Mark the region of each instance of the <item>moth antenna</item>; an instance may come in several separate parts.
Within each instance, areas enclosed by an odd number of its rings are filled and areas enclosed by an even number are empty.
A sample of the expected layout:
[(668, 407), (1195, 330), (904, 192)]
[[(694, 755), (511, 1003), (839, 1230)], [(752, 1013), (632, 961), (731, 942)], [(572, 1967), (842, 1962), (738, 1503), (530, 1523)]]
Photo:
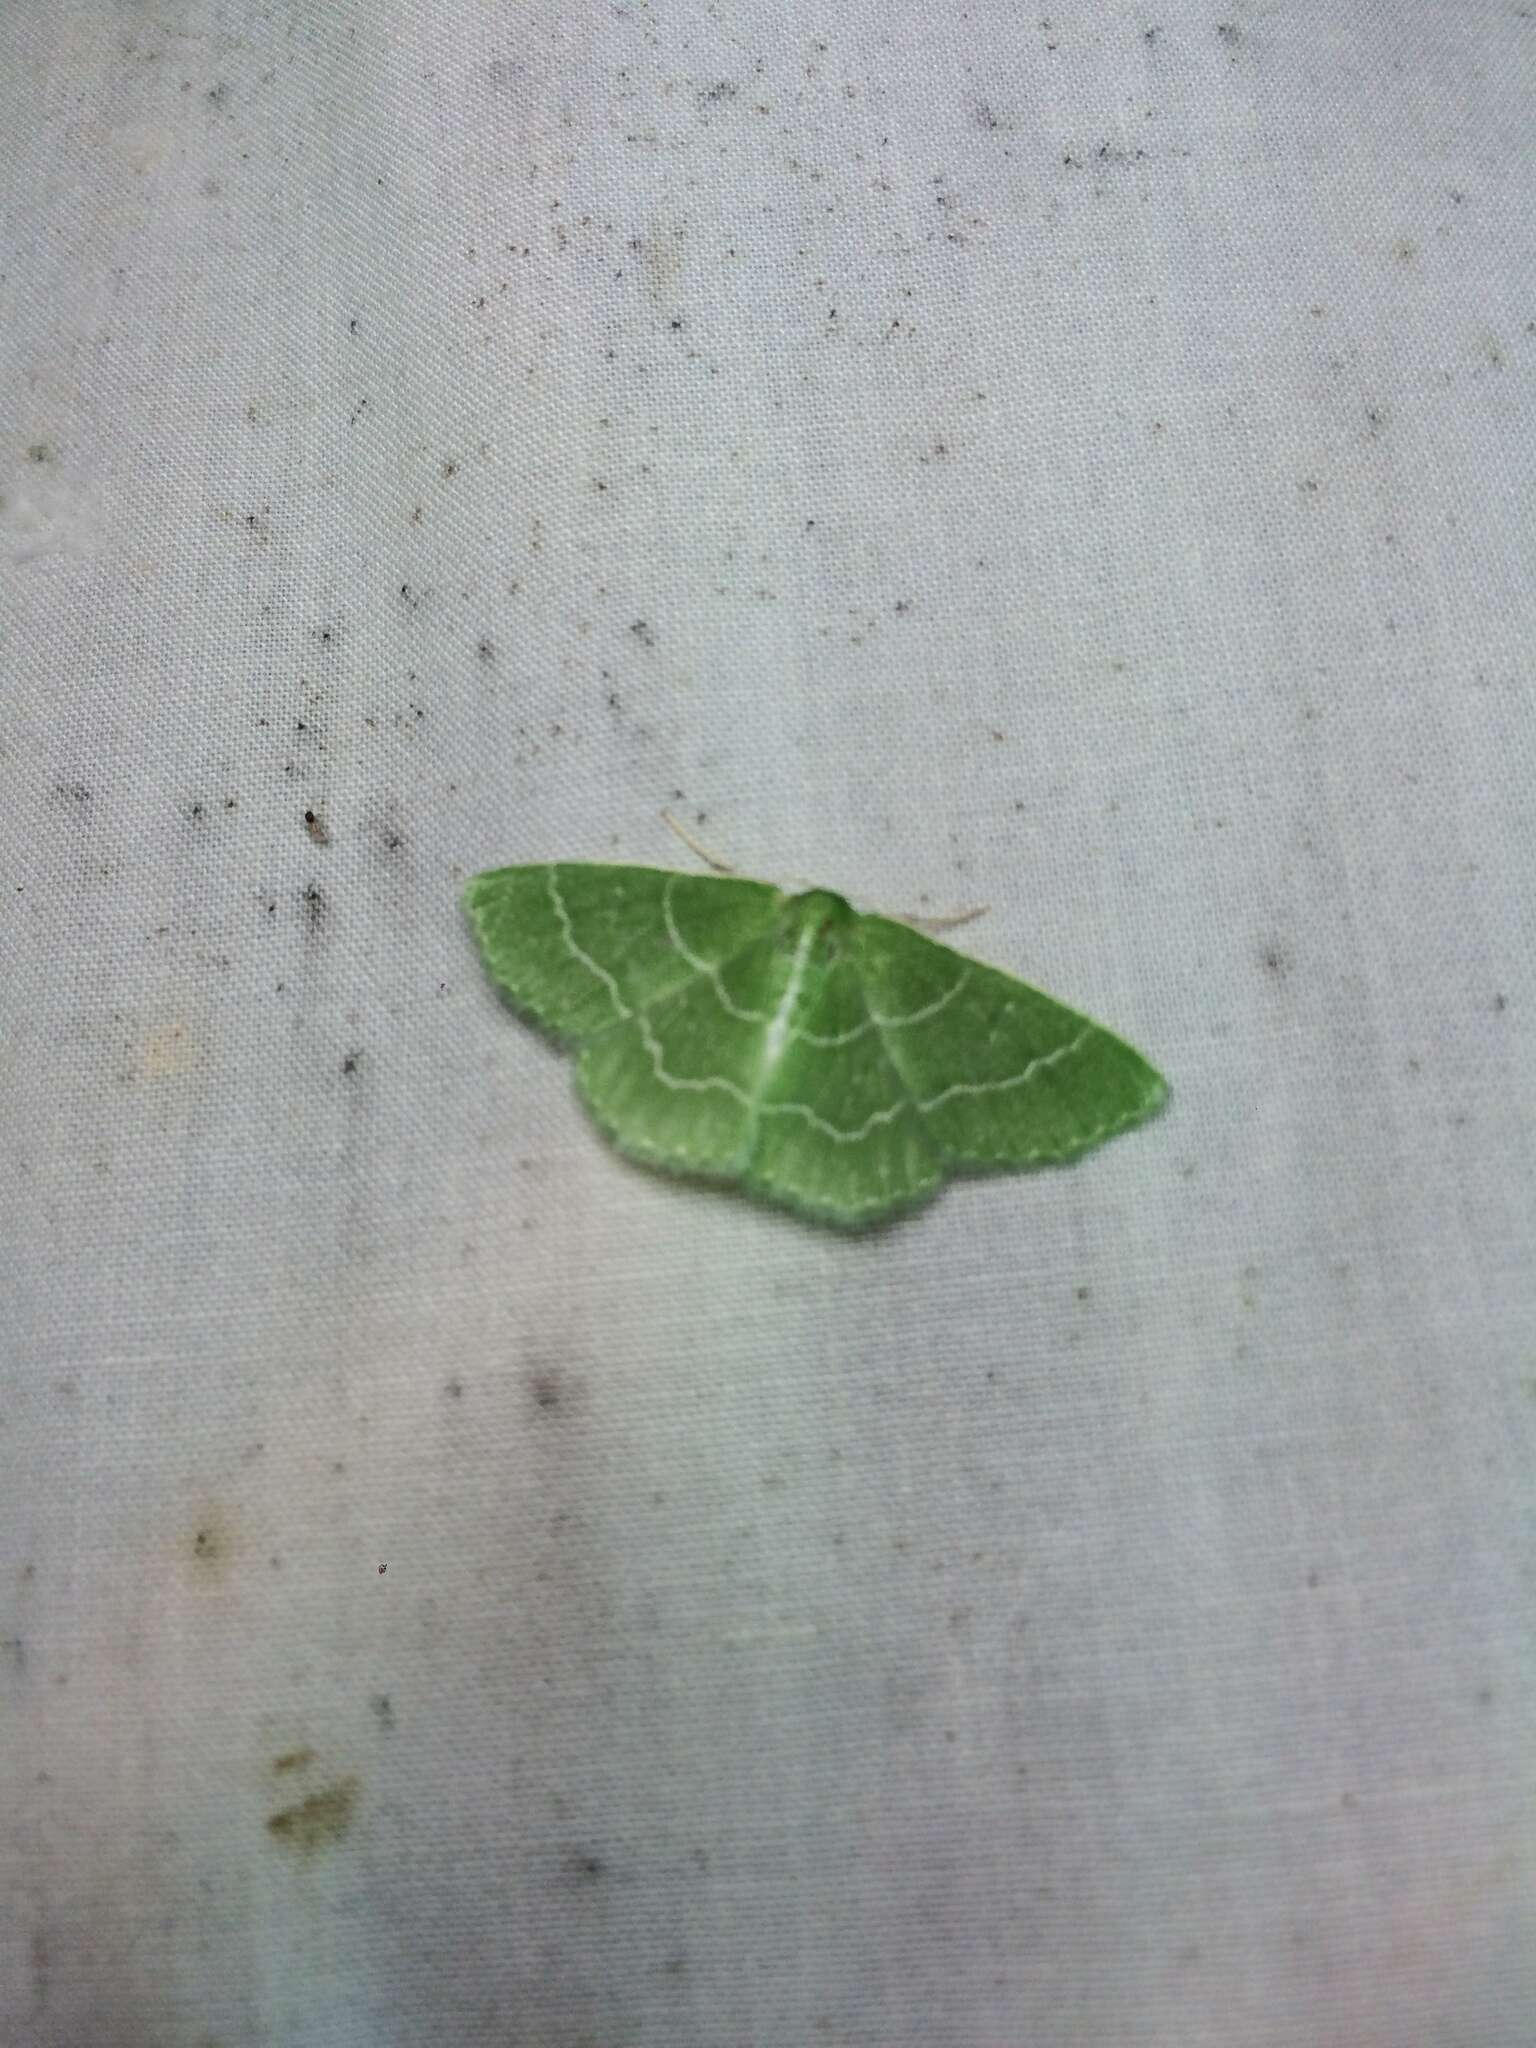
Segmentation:
[(897, 914), (896, 921), (930, 932), (951, 930), (972, 922), (988, 913), (990, 906), (979, 906), (962, 912), (935, 916), (927, 916), (916, 914)]
[(660, 814), (664, 822), (695, 855), (717, 873), (729, 875), (738, 872), (733, 866), (714, 854), (686, 829), (665, 807)]

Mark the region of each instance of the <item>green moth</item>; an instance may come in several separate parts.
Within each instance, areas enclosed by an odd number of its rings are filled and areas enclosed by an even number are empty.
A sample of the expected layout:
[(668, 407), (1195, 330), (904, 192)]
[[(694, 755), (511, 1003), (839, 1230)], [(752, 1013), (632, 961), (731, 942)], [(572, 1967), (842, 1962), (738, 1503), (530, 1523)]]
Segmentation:
[(598, 1125), (625, 1154), (650, 1166), (731, 1183), (818, 1221), (850, 1229), (875, 1223), (934, 1194), (949, 1173), (1022, 1168), (1068, 1160), (1152, 1115), (1167, 1097), (1165, 1080), (1128, 1044), (1037, 990), (887, 917), (860, 914), (830, 890), (791, 894), (759, 881), (625, 865), (563, 864), (512, 866), (473, 876), (463, 895), (489, 974), (520, 1009), (577, 1050), (578, 1089)]

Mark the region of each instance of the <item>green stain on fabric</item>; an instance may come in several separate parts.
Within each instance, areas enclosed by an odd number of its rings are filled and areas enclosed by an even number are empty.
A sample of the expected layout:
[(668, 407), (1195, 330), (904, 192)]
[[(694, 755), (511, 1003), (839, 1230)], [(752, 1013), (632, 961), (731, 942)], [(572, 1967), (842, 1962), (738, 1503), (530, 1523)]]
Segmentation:
[(577, 1050), (578, 1090), (599, 1126), (628, 1157), (668, 1171), (730, 1183), (817, 1221), (851, 1229), (878, 1222), (933, 1195), (949, 1174), (1063, 1163), (1151, 1116), (1168, 1096), (1165, 1080), (1128, 1044), (1037, 990), (886, 917), (860, 914), (830, 890), (791, 895), (761, 882), (632, 866), (542, 863), (487, 871), (471, 879), (463, 895), (490, 976), (521, 1010)]

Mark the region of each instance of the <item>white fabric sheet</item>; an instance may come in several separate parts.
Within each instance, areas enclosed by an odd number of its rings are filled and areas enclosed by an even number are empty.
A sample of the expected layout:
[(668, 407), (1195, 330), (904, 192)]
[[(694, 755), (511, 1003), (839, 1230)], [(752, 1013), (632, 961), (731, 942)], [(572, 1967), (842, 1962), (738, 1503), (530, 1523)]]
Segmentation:
[[(26, 2048), (1067, 2048), (1527, 2048), (1536, 2037), (1536, 821), (1536, 293), (1531, 8), (1417, 0), (948, 6), (608, 0), (13, 0), (0, 14), (0, 1020), (0, 2041)], [(589, 1129), (563, 1060), (496, 1002), (456, 901), (476, 868), (553, 857), (693, 865), (659, 820), (665, 805), (745, 872), (824, 883), (882, 910), (989, 909), (959, 942), (1128, 1035), (1173, 1083), (1165, 1116), (1067, 1171), (956, 1187), (898, 1231), (854, 1241), (626, 1166)]]

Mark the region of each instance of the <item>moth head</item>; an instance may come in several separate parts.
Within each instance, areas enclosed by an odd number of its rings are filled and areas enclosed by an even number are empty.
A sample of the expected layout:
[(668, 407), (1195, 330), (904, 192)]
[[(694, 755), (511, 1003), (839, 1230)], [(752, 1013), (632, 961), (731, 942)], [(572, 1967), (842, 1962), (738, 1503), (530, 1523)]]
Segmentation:
[(786, 900), (781, 917), (781, 941), (792, 950), (800, 945), (809, 930), (813, 954), (827, 965), (842, 957), (846, 937), (855, 920), (855, 913), (847, 901), (832, 891), (811, 890)]

